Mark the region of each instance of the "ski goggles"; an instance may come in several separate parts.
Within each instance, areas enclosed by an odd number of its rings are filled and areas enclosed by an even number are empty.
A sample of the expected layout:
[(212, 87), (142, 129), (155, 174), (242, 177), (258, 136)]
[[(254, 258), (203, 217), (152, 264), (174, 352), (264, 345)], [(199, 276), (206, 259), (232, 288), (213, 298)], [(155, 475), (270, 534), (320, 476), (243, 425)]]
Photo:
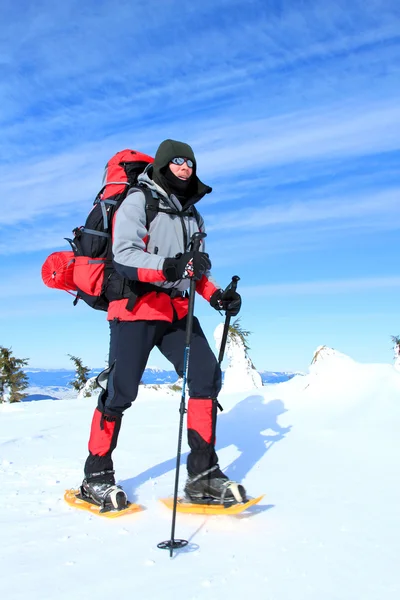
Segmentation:
[(191, 160), (186, 158), (180, 157), (176, 157), (171, 160), (171, 161), (173, 164), (181, 166), (182, 165), (186, 162), (186, 163), (189, 168), (193, 168), (194, 166), (194, 162)]

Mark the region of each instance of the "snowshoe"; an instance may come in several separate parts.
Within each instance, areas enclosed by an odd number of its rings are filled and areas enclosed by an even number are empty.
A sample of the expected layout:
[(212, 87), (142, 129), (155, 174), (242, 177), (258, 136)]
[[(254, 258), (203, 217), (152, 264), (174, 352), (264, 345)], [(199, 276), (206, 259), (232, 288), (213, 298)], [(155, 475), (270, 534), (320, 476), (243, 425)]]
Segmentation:
[(188, 475), (184, 490), (188, 502), (202, 504), (218, 504), (228, 506), (238, 503), (243, 503), (247, 502), (246, 491), (242, 485), (232, 481), (223, 473), (217, 465), (216, 466), (196, 476)]

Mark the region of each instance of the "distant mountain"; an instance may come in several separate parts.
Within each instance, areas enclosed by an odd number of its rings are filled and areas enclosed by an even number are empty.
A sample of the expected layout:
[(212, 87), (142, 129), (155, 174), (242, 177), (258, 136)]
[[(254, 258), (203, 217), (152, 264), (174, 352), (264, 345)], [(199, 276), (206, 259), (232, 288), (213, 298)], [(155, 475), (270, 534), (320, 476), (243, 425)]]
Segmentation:
[[(75, 371), (66, 369), (35, 369), (26, 369), (30, 387), (46, 387), (63, 388), (70, 387), (70, 382), (75, 378)], [(152, 384), (173, 383), (179, 378), (174, 370), (165, 370), (154, 367), (150, 367), (145, 370), (142, 380), (146, 384)], [(277, 383), (289, 380), (298, 373), (284, 372), (259, 371), (264, 384), (271, 383)], [(103, 370), (100, 368), (91, 369), (89, 376), (93, 377), (99, 374)]]
[[(30, 387), (69, 387), (70, 382), (75, 378), (75, 371), (66, 369), (38, 369), (26, 369), (25, 371), (28, 377)], [(169, 383), (174, 382), (179, 378), (174, 370), (169, 371), (151, 367), (145, 370), (143, 377), (143, 383), (147, 384), (164, 383)], [(90, 370), (89, 377), (97, 376), (102, 371), (101, 367)]]
[(150, 367), (145, 369), (142, 379), (144, 384), (167, 383), (173, 383), (177, 381), (178, 377), (177, 373), (173, 370), (163, 370), (158, 368)]
[[(69, 383), (75, 378), (75, 371), (66, 369), (26, 369), (25, 371), (29, 381), (29, 386), (34, 387), (49, 387), (47, 386), (56, 387), (69, 387)], [(101, 372), (101, 369), (93, 369), (90, 373), (90, 377), (97, 375)]]
[(258, 371), (261, 376), (263, 384), (280, 383), (291, 379), (297, 375), (303, 375), (303, 373), (297, 372), (278, 372), (262, 371)]

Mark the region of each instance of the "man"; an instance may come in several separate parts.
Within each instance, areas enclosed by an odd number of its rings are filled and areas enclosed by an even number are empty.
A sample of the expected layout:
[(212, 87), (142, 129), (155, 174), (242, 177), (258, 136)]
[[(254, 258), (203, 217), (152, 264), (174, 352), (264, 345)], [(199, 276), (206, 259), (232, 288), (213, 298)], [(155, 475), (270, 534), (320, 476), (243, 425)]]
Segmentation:
[[(136, 398), (139, 384), (151, 350), (156, 346), (171, 362), (179, 375), (183, 375), (186, 320), (188, 309), (188, 290), (191, 278), (196, 279), (196, 289), (216, 310), (225, 310), (233, 316), (240, 311), (241, 297), (235, 290), (224, 294), (211, 279), (209, 255), (204, 252), (204, 240), (199, 251), (193, 252), (190, 248), (190, 239), (195, 232), (204, 230), (204, 222), (194, 206), (212, 189), (200, 181), (197, 175), (197, 165), (193, 149), (188, 144), (166, 139), (158, 148), (153, 165), (148, 166), (138, 180), (140, 186), (146, 187), (159, 198), (159, 211), (146, 230), (146, 200), (144, 192), (134, 187), (117, 211), (113, 228), (113, 277), (120, 278), (122, 287), (128, 282), (134, 290), (144, 290), (127, 303), (126, 297), (111, 301), (109, 306), (110, 336), (109, 368), (101, 375), (108, 385), (101, 393), (93, 417), (89, 443), (89, 455), (85, 464), (85, 476), (81, 488), (82, 495), (102, 506), (119, 509), (125, 507), (128, 499), (121, 487), (115, 484), (112, 453), (116, 446), (123, 414)], [(228, 480), (219, 467), (215, 447), (215, 431), (218, 401), (217, 397), (221, 387), (221, 370), (196, 317), (194, 318), (188, 377), (189, 396), (187, 419), (190, 453), (187, 460), (188, 477), (185, 487), (185, 494), (193, 501), (211, 498), (227, 503), (246, 499), (243, 486)]]

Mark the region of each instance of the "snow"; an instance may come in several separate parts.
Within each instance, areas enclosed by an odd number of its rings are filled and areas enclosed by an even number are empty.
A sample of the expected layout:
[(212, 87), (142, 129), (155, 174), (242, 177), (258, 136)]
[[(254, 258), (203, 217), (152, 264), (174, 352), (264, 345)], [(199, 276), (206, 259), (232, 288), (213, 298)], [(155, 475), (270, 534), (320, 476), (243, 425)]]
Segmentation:
[[(125, 414), (119, 445), (114, 455), (118, 478), (131, 499), (146, 507), (143, 512), (112, 521), (69, 508), (63, 500), (64, 490), (80, 483), (95, 398), (75, 398), (0, 405), (0, 444), (1, 502), (0, 597), (12, 600), (37, 600), (81, 598), (109, 599), (117, 594), (122, 597), (200, 600), (240, 599), (250, 596), (267, 600), (382, 600), (397, 600), (400, 596), (400, 579), (398, 573), (400, 510), (399, 458), (400, 454), (400, 373), (390, 364), (361, 364), (337, 352), (325, 349), (311, 366), (308, 375), (244, 392), (221, 392), (220, 401), (225, 411), (220, 414), (217, 438), (221, 466), (232, 479), (242, 480), (250, 495), (266, 494), (261, 504), (239, 516), (201, 516), (177, 514), (176, 536), (189, 540), (189, 547), (173, 554), (157, 549), (157, 543), (170, 537), (171, 512), (157, 501), (159, 497), (172, 495), (178, 428), (180, 395), (162, 386), (158, 389), (141, 386), (136, 404)], [(183, 465), (180, 480), (182, 488), (186, 472)]]
[(83, 388), (79, 391), (78, 396), (77, 395), (78, 400), (81, 400), (91, 396), (98, 396), (100, 392), (100, 388), (97, 384), (97, 377), (92, 377), (87, 380), (87, 381)]

